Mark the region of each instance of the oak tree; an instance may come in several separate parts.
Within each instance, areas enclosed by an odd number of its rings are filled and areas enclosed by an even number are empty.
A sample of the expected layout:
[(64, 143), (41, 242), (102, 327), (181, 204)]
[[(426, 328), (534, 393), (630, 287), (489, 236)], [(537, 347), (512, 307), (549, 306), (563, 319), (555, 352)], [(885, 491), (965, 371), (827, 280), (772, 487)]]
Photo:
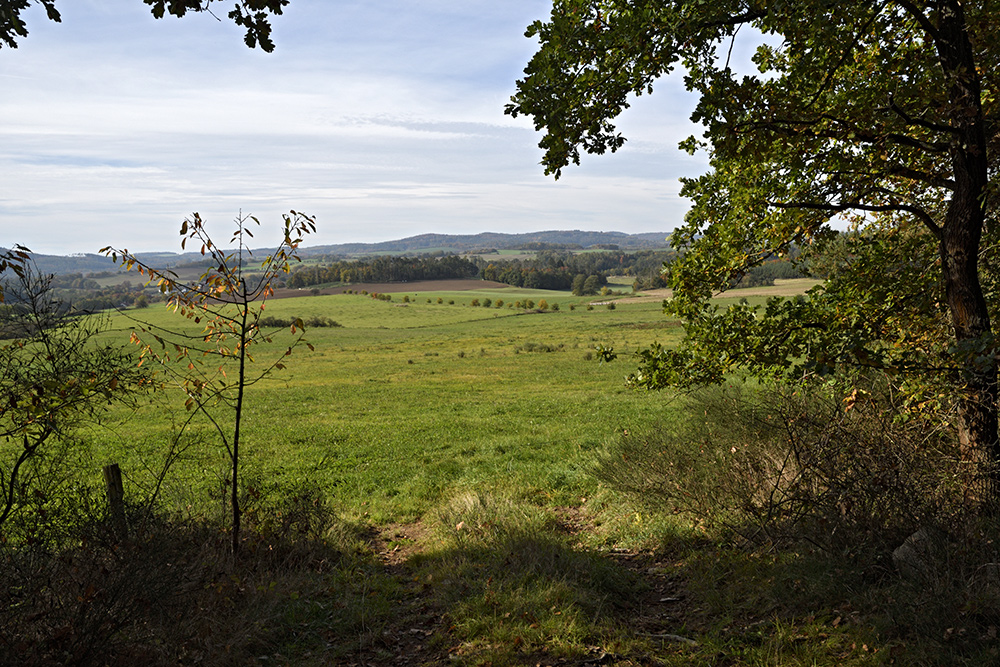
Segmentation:
[(31, 498), (45, 500), (45, 493), (34, 483), (40, 473), (32, 468), (36, 461), (56, 456), (60, 443), (71, 442), (75, 430), (82, 425), (100, 423), (113, 403), (131, 403), (149, 383), (145, 370), (136, 367), (127, 349), (101, 340), (108, 318), (81, 313), (55, 297), (51, 276), (40, 274), (31, 262), (17, 261), (5, 276), (1, 288), (7, 300), (0, 308), (0, 540), (5, 538), (4, 524)]
[[(1000, 4), (994, 1), (914, 0), (767, 2), (739, 0), (555, 0), (551, 18), (527, 29), (541, 43), (506, 113), (531, 116), (542, 136), (545, 172), (556, 175), (585, 152), (598, 154), (619, 149), (625, 141), (614, 120), (639, 95), (651, 93), (657, 78), (682, 69), (687, 88), (700, 96), (691, 120), (704, 126), (704, 134), (681, 143), (687, 151), (707, 150), (711, 170), (683, 181), (682, 193), (694, 202), (684, 225), (671, 239), (681, 256), (668, 270), (674, 296), (668, 307), (684, 319), (688, 339), (680, 349), (649, 348), (634, 379), (643, 386), (715, 381), (737, 366), (761, 373), (820, 372), (845, 365), (947, 377), (958, 409), (957, 428), (963, 458), (977, 473), (968, 481), (980, 498), (998, 495), (997, 358), (982, 255), (995, 230), (1000, 52)], [(855, 229), (845, 270), (801, 300), (718, 309), (709, 298), (751, 267), (795, 247), (814, 247), (826, 241), (834, 218), (851, 221)], [(754, 57), (757, 72), (737, 74), (729, 61), (739, 30), (754, 29), (765, 36)]]

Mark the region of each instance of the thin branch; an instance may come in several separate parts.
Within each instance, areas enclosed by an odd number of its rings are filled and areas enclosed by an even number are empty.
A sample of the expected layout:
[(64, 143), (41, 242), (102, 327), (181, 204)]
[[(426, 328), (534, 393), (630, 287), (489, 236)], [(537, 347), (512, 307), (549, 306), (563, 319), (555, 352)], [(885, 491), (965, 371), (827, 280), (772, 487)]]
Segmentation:
[(878, 17), (883, 7), (880, 5), (875, 7), (871, 16), (861, 29), (856, 32), (849, 47), (842, 53), (840, 58), (835, 66), (827, 71), (823, 81), (811, 99), (804, 105), (808, 108), (813, 106), (820, 96), (827, 88), (835, 73), (841, 68), (848, 58), (854, 51), (861, 39), (871, 25)]
[(731, 37), (724, 68), (724, 70), (729, 70), (731, 57), (735, 43), (735, 40), (743, 24), (741, 24), (736, 27)]
[(916, 4), (907, 0), (889, 0), (899, 6), (916, 21), (919, 26), (935, 41), (939, 40), (940, 34), (938, 29)]
[(954, 180), (921, 171), (900, 165), (889, 165), (885, 170), (885, 174), (891, 176), (899, 176), (924, 183), (934, 186), (954, 191), (956, 184)]
[(811, 119), (799, 119), (779, 118), (735, 124), (732, 129), (738, 131), (744, 128), (770, 130), (783, 136), (795, 137), (801, 135), (803, 131), (795, 131), (795, 127), (812, 128), (825, 120), (844, 127), (842, 131), (820, 130), (810, 130), (811, 137), (870, 144), (878, 144), (884, 141), (899, 145), (934, 153), (945, 153), (951, 151), (951, 144), (944, 142), (929, 142), (903, 134), (892, 132), (880, 134), (867, 131), (843, 120), (827, 114), (820, 114)]
[(889, 104), (888, 109), (895, 113), (906, 122), (911, 125), (915, 125), (933, 131), (951, 134), (956, 136), (960, 136), (960, 130), (947, 125), (943, 125), (912, 116), (906, 112), (895, 102), (894, 95), (890, 92), (888, 100)]
[(838, 212), (853, 210), (859, 210), (869, 212), (903, 212), (912, 214), (916, 217), (933, 233), (936, 238), (941, 239), (941, 228), (927, 212), (920, 207), (901, 204), (877, 205), (864, 204), (860, 202), (844, 202), (837, 204), (813, 202), (803, 202), (789, 203), (769, 201), (767, 205), (782, 209), (799, 209)]
[(700, 31), (714, 28), (738, 26), (766, 17), (767, 13), (766, 9), (752, 9), (742, 14), (729, 17), (714, 21), (697, 24), (696, 28)]

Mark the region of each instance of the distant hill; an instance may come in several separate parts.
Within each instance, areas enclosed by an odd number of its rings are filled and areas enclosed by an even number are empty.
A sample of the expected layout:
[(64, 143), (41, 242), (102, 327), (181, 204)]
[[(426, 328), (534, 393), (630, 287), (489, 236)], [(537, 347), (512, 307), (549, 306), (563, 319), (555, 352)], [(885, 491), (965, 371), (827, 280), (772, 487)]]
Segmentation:
[(58, 275), (74, 273), (89, 274), (109, 271), (116, 272), (116, 265), (108, 258), (95, 254), (76, 254), (68, 256), (46, 255), (32, 252), (32, 257), (36, 266), (41, 273)]
[[(351, 257), (378, 254), (416, 254), (436, 252), (449, 252), (460, 253), (490, 249), (500, 250), (526, 248), (586, 248), (602, 246), (616, 246), (623, 250), (655, 249), (665, 247), (669, 232), (634, 234), (572, 230), (567, 232), (555, 230), (516, 234), (486, 232), (472, 235), (423, 234), (398, 240), (375, 243), (353, 243), (304, 247), (299, 250), (302, 257), (330, 256)], [(63, 256), (32, 253), (33, 259), (41, 272), (55, 274), (115, 272), (118, 268), (109, 258), (92, 253)], [(203, 262), (204, 258), (197, 252), (185, 253), (154, 252), (138, 254), (141, 259), (158, 268), (170, 268), (185, 264)], [(255, 255), (267, 254), (268, 249), (254, 250)]]
[[(119, 267), (109, 258), (102, 255), (90, 253), (83, 253), (64, 256), (32, 253), (31, 256), (40, 273), (60, 275), (79, 273), (84, 274), (90, 274), (106, 272), (117, 273)], [(140, 253), (139, 257), (144, 261), (159, 268), (168, 268), (188, 262), (192, 262), (202, 259), (200, 253)]]
[(320, 254), (346, 256), (382, 253), (415, 253), (441, 251), (450, 251), (458, 253), (484, 249), (512, 249), (538, 244), (544, 244), (550, 247), (571, 247), (586, 248), (603, 245), (615, 245), (622, 249), (648, 249), (665, 247), (670, 233), (664, 232), (634, 234), (572, 230), (568, 231), (545, 231), (517, 234), (511, 234), (488, 232), (471, 235), (424, 234), (398, 240), (375, 243), (357, 243), (316, 246), (303, 249), (304, 257)]

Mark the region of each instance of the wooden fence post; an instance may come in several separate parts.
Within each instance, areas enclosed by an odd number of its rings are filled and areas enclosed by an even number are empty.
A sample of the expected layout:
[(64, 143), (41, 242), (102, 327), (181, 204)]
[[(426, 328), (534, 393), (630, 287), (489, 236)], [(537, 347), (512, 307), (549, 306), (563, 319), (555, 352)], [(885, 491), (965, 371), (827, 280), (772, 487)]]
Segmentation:
[(115, 530), (121, 538), (127, 537), (127, 527), (125, 518), (124, 497), (123, 485), (120, 467), (116, 462), (104, 467), (103, 472), (105, 481), (110, 513)]

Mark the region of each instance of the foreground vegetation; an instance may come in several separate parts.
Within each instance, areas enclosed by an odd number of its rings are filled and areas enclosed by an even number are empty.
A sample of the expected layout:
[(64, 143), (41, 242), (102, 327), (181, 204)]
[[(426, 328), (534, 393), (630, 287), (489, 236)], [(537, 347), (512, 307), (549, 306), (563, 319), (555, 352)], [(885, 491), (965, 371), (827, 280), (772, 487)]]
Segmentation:
[[(156, 392), (137, 406), (115, 408), (105, 426), (77, 432), (57, 454), (36, 462), (38, 489), (16, 516), (2, 555), (9, 578), (0, 635), (6, 662), (24, 664), (613, 664), (617, 665), (978, 664), (995, 659), (1000, 618), (991, 568), (993, 526), (969, 519), (960, 527), (947, 524), (961, 514), (927, 510), (925, 483), (947, 496), (927, 451), (948, 455), (947, 443), (861, 418), (877, 412), (877, 386), (847, 414), (839, 404), (827, 413), (757, 386), (687, 397), (633, 391), (622, 386), (627, 367), (597, 363), (597, 344), (635, 350), (655, 340), (671, 346), (680, 328), (663, 317), (658, 301), (605, 303), (560, 293), (506, 289), (447, 293), (395, 293), (389, 302), (358, 293), (271, 301), (266, 312), (278, 322), (322, 317), (341, 325), (306, 328), (315, 351), (297, 348), (282, 371), (248, 389), (244, 444), (244, 541), (238, 563), (227, 553), (227, 461), (207, 424), (195, 423), (178, 439), (176, 425), (188, 415), (179, 393)], [(840, 496), (817, 493), (830, 485), (830, 470), (802, 465), (802, 484), (780, 486), (788, 496), (776, 506), (763, 501), (790, 432), (802, 453), (833, 455), (812, 449), (833, 433), (808, 424), (832, 426), (845, 443), (865, 443), (863, 451), (838, 450)], [(891, 551), (919, 526), (948, 526), (932, 543), (949, 554), (945, 563), (904, 579), (892, 564)], [(100, 467), (114, 460), (125, 470), (129, 535), (107, 522)], [(175, 329), (186, 321), (153, 307), (142, 318)], [(506, 307), (529, 300), (560, 304), (558, 311)], [(899, 511), (879, 511), (887, 494), (911, 500)], [(121, 315), (104, 338), (122, 339), (130, 322)], [(861, 437), (872, 430), (885, 434), (877, 443)], [(898, 482), (881, 494), (873, 485)]]

